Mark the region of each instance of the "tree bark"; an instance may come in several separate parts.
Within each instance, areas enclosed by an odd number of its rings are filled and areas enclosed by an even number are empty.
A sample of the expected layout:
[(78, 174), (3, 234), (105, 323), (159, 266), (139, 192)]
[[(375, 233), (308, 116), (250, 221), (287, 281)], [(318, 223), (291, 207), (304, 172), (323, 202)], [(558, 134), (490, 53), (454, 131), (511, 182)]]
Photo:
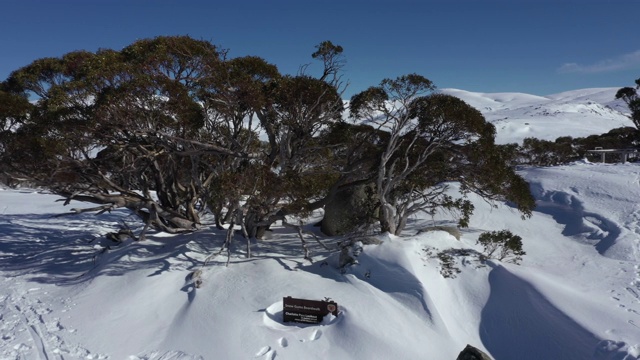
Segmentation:
[(379, 218), (381, 227), (381, 232), (387, 232), (391, 234), (396, 234), (396, 230), (397, 228), (395, 218), (395, 210), (391, 204), (384, 202), (381, 205), (380, 214)]

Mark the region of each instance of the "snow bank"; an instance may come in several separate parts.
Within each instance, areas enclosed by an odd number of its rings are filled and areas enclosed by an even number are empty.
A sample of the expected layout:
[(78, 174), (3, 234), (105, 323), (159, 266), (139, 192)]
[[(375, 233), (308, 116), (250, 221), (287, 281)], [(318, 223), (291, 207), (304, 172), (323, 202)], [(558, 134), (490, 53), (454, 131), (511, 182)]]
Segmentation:
[(525, 137), (535, 137), (540, 139), (552, 141), (561, 136), (584, 137), (595, 134), (603, 134), (615, 128), (633, 125), (628, 116), (629, 112), (628, 108), (622, 100), (615, 100), (615, 94), (619, 88), (596, 88), (571, 91), (542, 97), (534, 95), (519, 93), (478, 93), (455, 89), (441, 89), (443, 93), (454, 95), (462, 99), (480, 111), (488, 121), (494, 124), (497, 130), (496, 142), (501, 144), (514, 142), (521, 143)]
[[(221, 247), (225, 235), (215, 230), (170, 237), (152, 234), (146, 242), (129, 242), (122, 246), (106, 242), (103, 235), (123, 220), (137, 226), (125, 211), (97, 216), (51, 217), (66, 210), (53, 196), (12, 190), (0, 191), (0, 272), (0, 358), (85, 359), (388, 359), (453, 359), (469, 343), (500, 359), (640, 359), (640, 204), (640, 168), (634, 164), (615, 165), (578, 163), (556, 168), (528, 168), (521, 172), (531, 183), (539, 205), (532, 218), (524, 222), (513, 208), (503, 203), (496, 208), (472, 196), (477, 211), (468, 229), (463, 229), (460, 241), (443, 231), (417, 233), (424, 226), (452, 221), (444, 215), (413, 218), (402, 237), (384, 236), (382, 246), (366, 245), (356, 264), (345, 271), (336, 270), (337, 252), (329, 252), (310, 241), (314, 264), (304, 261), (296, 233), (276, 226), (272, 238), (253, 245), (253, 259), (245, 259), (241, 242), (235, 245), (230, 266), (225, 268), (226, 256), (220, 255), (203, 268), (203, 260)], [(483, 231), (507, 229), (522, 237), (526, 254), (521, 266), (492, 260), (481, 262), (476, 239)], [(340, 315), (317, 325), (282, 323), (282, 298), (286, 296), (319, 300), (329, 297), (339, 304)], [(448, 250), (458, 271), (452, 279), (441, 275), (445, 266), (436, 254)], [(196, 289), (190, 281), (190, 272), (202, 269), (203, 287)], [(338, 239), (324, 238), (325, 243), (334, 244)]]

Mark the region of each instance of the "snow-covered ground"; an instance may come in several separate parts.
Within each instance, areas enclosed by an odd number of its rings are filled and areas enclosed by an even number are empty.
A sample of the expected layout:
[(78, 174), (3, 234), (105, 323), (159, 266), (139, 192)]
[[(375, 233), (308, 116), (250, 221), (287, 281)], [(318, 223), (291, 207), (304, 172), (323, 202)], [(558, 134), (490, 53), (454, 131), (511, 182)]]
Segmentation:
[[(532, 218), (522, 221), (519, 213), (507, 204), (492, 205), (472, 196), (476, 209), (469, 228), (463, 229), (460, 241), (443, 231), (418, 232), (426, 226), (452, 223), (446, 215), (413, 218), (402, 237), (382, 236), (383, 245), (366, 245), (357, 264), (343, 273), (336, 268), (337, 254), (309, 241), (314, 263), (305, 262), (296, 233), (277, 226), (269, 239), (252, 244), (252, 258), (246, 260), (242, 238), (237, 237), (229, 267), (225, 267), (226, 254), (216, 256), (204, 267), (204, 260), (221, 248), (225, 234), (212, 229), (178, 237), (155, 233), (145, 241), (115, 245), (103, 237), (124, 221), (134, 228), (140, 225), (127, 213), (54, 217), (68, 211), (54, 196), (25, 190), (0, 189), (0, 359), (410, 359), (454, 359), (468, 343), (485, 351), (496, 359), (640, 359), (640, 201), (640, 164), (600, 164), (581, 162), (557, 168), (523, 168), (519, 171), (530, 183), (539, 204)], [(520, 266), (495, 260), (480, 262), (476, 240), (483, 231), (507, 229), (522, 237), (526, 254)], [(328, 318), (320, 325), (282, 323), (282, 298), (287, 296), (319, 300), (330, 297), (340, 305), (340, 316)], [(453, 248), (455, 266), (461, 271), (453, 278), (442, 277), (443, 265), (435, 254)], [(491, 95), (492, 100), (524, 102), (527, 97), (534, 103), (541, 99), (517, 94)], [(203, 286), (196, 290), (190, 280), (191, 271), (202, 269)], [(518, 133), (499, 129), (499, 136), (514, 142)], [(321, 237), (328, 246), (341, 239)], [(548, 101), (559, 102), (568, 96), (557, 95)], [(547, 119), (545, 115), (534, 117), (535, 121)]]
[(593, 88), (570, 91), (546, 96), (541, 96), (519, 93), (480, 93), (454, 89), (442, 89), (441, 92), (459, 97), (482, 112), (486, 119), (495, 125), (498, 133), (496, 140), (498, 143), (521, 142), (524, 138), (531, 137), (552, 141), (561, 136), (583, 137), (595, 134), (601, 134), (615, 128), (633, 125), (627, 116), (629, 111), (625, 103), (621, 100), (615, 100), (615, 94), (619, 88)]

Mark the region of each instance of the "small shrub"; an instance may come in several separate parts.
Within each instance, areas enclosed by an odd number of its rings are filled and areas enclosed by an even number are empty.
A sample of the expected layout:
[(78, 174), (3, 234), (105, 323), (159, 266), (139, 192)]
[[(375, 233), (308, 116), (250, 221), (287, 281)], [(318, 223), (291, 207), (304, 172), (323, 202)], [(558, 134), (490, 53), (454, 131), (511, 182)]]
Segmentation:
[(441, 267), (440, 272), (443, 277), (448, 278), (455, 278), (457, 274), (462, 271), (456, 266), (454, 258), (452, 255), (443, 251), (438, 253), (437, 256), (441, 263)]
[(341, 250), (339, 257), (339, 267), (343, 273), (346, 272), (346, 268), (350, 266), (358, 264), (358, 256), (362, 253), (363, 249), (363, 242), (353, 238), (338, 244)]
[(484, 232), (479, 237), (477, 243), (482, 245), (488, 258), (495, 258), (499, 260), (505, 260), (517, 264), (522, 260), (522, 257), (527, 253), (522, 250), (522, 237), (513, 234), (507, 230), (502, 230), (500, 231)]
[(456, 275), (462, 272), (458, 265), (467, 266), (475, 266), (475, 268), (484, 267), (482, 259), (484, 255), (480, 254), (478, 251), (471, 249), (447, 248), (436, 253), (436, 249), (431, 247), (426, 247), (422, 249), (424, 253), (429, 259), (438, 259), (440, 264), (440, 274), (445, 278), (456, 278)]

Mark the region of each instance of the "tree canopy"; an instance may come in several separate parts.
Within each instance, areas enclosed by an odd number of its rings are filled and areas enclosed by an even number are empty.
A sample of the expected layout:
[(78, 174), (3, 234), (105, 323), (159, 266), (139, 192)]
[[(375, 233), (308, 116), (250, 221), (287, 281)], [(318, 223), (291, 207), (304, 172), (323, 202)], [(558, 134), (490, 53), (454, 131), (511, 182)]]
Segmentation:
[(640, 88), (640, 78), (635, 80), (635, 87), (624, 87), (618, 90), (615, 96), (616, 99), (622, 99), (628, 106), (631, 112), (631, 119), (638, 130), (640, 130), (640, 97), (638, 91)]
[(218, 228), (226, 222), (241, 224), (246, 237), (259, 237), (275, 221), (287, 222), (287, 215), (303, 216), (326, 205), (340, 189), (367, 183), (375, 184), (382, 231), (400, 232), (411, 214), (443, 208), (460, 210), (467, 220), (472, 208), (462, 199), (454, 199), (445, 192), (448, 182), (459, 181), (464, 192), (473, 191), (489, 199), (511, 200), (525, 216), (530, 214), (534, 204), (526, 184), (509, 165), (509, 153), (494, 144), (495, 130), (476, 109), (454, 97), (437, 93), (431, 80), (413, 73), (393, 80), (387, 79), (352, 98), (349, 109), (355, 124), (343, 120), (342, 82), (343, 48), (328, 41), (319, 44), (312, 56), (323, 68), (319, 76), (281, 74), (276, 66), (254, 56), (227, 58), (227, 52), (207, 42), (184, 36), (169, 36), (137, 41), (121, 50), (75, 51), (56, 58), (41, 58), (13, 72), (0, 86), (0, 163), (3, 171), (29, 179), (70, 201), (94, 203), (94, 207), (72, 209), (72, 213), (101, 212), (126, 207), (146, 224), (140, 238), (151, 228), (172, 233), (194, 231), (202, 227), (201, 214), (207, 210), (214, 214)]
[(354, 96), (351, 102), (351, 115), (357, 121), (372, 124), (378, 129), (388, 133), (388, 137), (381, 147), (379, 159), (372, 170), (380, 208), (379, 219), (382, 230), (398, 234), (403, 230), (409, 217), (421, 211), (434, 212), (442, 208), (460, 211), (460, 225), (466, 226), (473, 209), (470, 203), (462, 198), (454, 199), (447, 192), (449, 183), (453, 181), (459, 182), (463, 193), (474, 192), (486, 198), (512, 201), (525, 216), (530, 216), (535, 205), (527, 184), (512, 168), (510, 158), (501, 147), (494, 145), (495, 127), (487, 122), (479, 111), (456, 97), (435, 92), (435, 87), (431, 81), (416, 73), (392, 79), (385, 79), (380, 84)]

